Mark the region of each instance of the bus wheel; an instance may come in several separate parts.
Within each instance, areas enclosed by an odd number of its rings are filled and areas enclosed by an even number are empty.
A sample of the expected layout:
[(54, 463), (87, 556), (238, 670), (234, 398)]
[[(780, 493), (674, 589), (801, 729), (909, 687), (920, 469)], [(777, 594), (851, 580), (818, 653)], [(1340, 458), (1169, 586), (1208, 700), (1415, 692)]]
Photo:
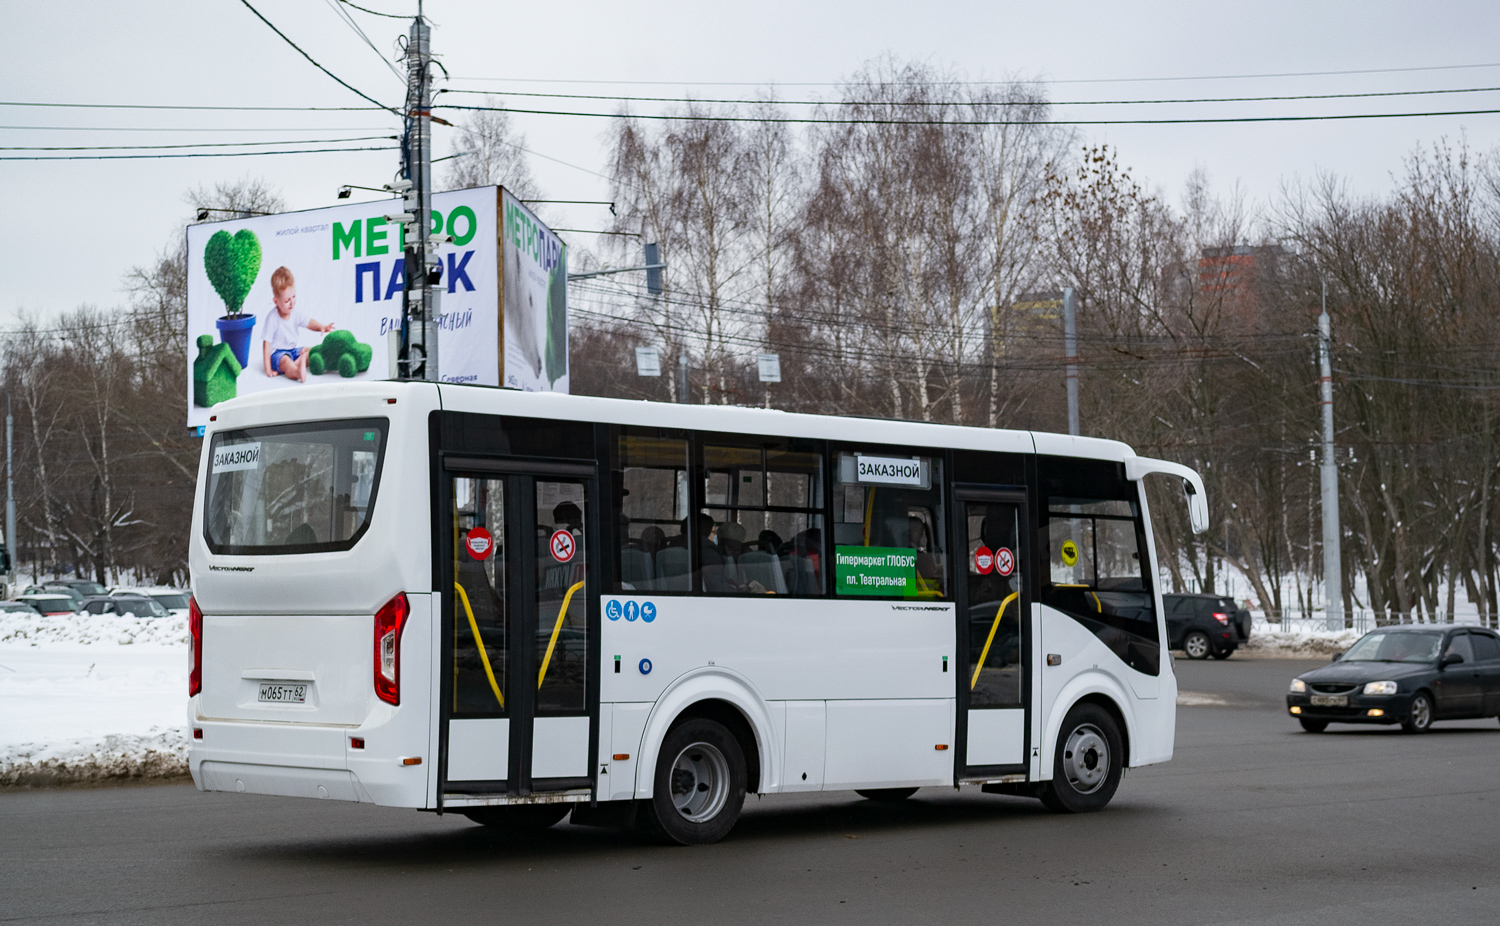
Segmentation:
[(886, 802), (896, 802), (905, 800), (915, 794), (918, 788), (914, 787), (899, 787), (897, 788), (885, 788), (856, 790), (856, 794), (868, 800)]
[(709, 844), (722, 839), (735, 824), (743, 806), (747, 779), (745, 758), (738, 741), (725, 727), (714, 721), (699, 718), (686, 721), (669, 732), (658, 755), (652, 798), (641, 802), (640, 822), (647, 836), (684, 845)]
[(516, 832), (538, 831), (549, 828), (560, 821), (573, 806), (568, 803), (547, 803), (543, 804), (521, 804), (465, 809), (462, 813), (472, 821), (488, 827)]
[(1054, 762), (1053, 780), (1043, 787), (1040, 795), (1045, 805), (1054, 811), (1072, 813), (1097, 811), (1107, 805), (1117, 788), (1121, 777), (1124, 757), (1122, 737), (1114, 720), (1107, 711), (1095, 704), (1083, 703), (1074, 706), (1068, 713), (1060, 730)]

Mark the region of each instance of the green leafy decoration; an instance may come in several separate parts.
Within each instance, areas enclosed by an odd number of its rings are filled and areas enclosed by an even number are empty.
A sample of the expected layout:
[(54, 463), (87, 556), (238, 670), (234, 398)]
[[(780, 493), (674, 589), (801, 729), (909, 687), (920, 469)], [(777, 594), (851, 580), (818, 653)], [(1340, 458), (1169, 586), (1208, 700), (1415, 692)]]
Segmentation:
[(225, 230), (218, 231), (209, 239), (204, 252), (204, 267), (211, 284), (225, 304), (229, 315), (240, 315), (245, 300), (258, 274), (262, 260), (261, 244), (255, 234), (247, 228), (232, 236)]

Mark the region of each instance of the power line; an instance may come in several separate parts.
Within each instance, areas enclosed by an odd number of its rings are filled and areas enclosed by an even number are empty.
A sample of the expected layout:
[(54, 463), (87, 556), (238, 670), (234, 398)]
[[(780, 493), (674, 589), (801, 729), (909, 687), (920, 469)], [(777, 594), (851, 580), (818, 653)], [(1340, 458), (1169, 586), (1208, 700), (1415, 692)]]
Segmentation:
[(961, 119), (924, 120), (855, 118), (772, 117), (693, 115), (689, 114), (632, 114), (521, 109), (506, 107), (469, 106), (454, 104), (436, 104), (434, 108), (467, 111), (491, 111), (541, 115), (613, 119), (641, 119), (657, 121), (774, 124), (936, 126), (965, 127), (1024, 125), (1049, 126), (1173, 125), (1336, 121), (1453, 116), (1491, 115), (1500, 113), (1500, 109), (1415, 112), (1280, 116), (1081, 120), (1077, 119), (1001, 120)]
[(160, 132), (177, 133), (200, 132), (250, 133), (273, 132), (322, 132), (345, 131), (383, 131), (388, 129), (384, 126), (333, 127), (327, 126), (297, 126), (238, 128), (214, 127), (147, 127), (125, 126), (56, 126), (34, 125), (0, 125), (0, 130), (118, 132)]
[[(943, 107), (973, 106), (978, 107), (1077, 106), (1153, 105), (1324, 100), (1500, 92), (1500, 87), (1455, 88), (1454, 89), (1259, 96), (1061, 101), (1037, 99), (1029, 100), (859, 100), (801, 100), (696, 98), (688, 97), (659, 97), (505, 91), (506, 96), (541, 98), (599, 100), (627, 102), (660, 102), (686, 104), (773, 105), (800, 106), (860, 106)], [(445, 88), (442, 93), (494, 95), (494, 91)]]
[(187, 143), (156, 145), (99, 145), (77, 146), (0, 146), (0, 151), (78, 151), (101, 150), (154, 150), (211, 147), (234, 147), (303, 144), (323, 144), (380, 140), (398, 140), (395, 135), (347, 138), (259, 141), (204, 143)]
[(392, 62), (380, 51), (348, 13), (340, 4), (339, 0), (325, 0), (340, 19), (345, 22), (370, 49), (375, 52), (385, 66), (404, 84), (405, 78)]
[(241, 0), (242, 4), (288, 44), (308, 61), (344, 87), (364, 99), (390, 112), (399, 116), (401, 112), (391, 107), (385, 106), (378, 101), (349, 84), (319, 63), (300, 47), (256, 9), (248, 0)]
[[(1500, 68), (1500, 63), (1481, 63), (1430, 66), (1247, 74), (1067, 79), (1038, 79), (1021, 83), (1054, 84), (1081, 84), (1159, 82), (1182, 82), (1204, 80), (1275, 79), (1279, 78), (1339, 76)], [(869, 85), (873, 82), (856, 80), (811, 82), (747, 81), (594, 80), (588, 79), (533, 78), (460, 77), (455, 79), (482, 82), (652, 86), (845, 87)], [(1013, 81), (938, 81), (934, 83), (973, 86), (995, 86), (1008, 84)]]
[(0, 157), (0, 161), (48, 161), (81, 160), (148, 159), (265, 156), (295, 154), (372, 151), (392, 151), (392, 146), (375, 146), (371, 147), (306, 149), (272, 151), (215, 152), (105, 155), (76, 155), (54, 156), (50, 155), (22, 156), (4, 155)]
[(381, 17), (404, 20), (412, 18), (410, 16), (380, 12), (358, 5), (347, 0), (339, 0), (339, 2), (354, 9), (367, 14)]
[(399, 112), (383, 105), (354, 107), (300, 106), (195, 105), (173, 104), (112, 104), (26, 101), (0, 101), (0, 106), (56, 108), (147, 110), (222, 111), (317, 112), (367, 112), (377, 110), (399, 114)]

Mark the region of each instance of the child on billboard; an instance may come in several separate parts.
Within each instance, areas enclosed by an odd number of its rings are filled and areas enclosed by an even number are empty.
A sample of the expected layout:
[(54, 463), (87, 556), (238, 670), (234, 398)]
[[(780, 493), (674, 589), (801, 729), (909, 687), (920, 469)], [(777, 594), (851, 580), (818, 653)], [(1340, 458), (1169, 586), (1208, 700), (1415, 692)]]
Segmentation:
[(282, 374), (292, 381), (306, 381), (308, 374), (308, 348), (298, 346), (298, 335), (301, 328), (324, 333), (334, 329), (333, 323), (321, 323), (296, 311), (296, 296), (295, 279), (288, 267), (282, 265), (271, 276), (274, 310), (267, 314), (263, 326), (263, 358), (265, 375), (270, 379)]

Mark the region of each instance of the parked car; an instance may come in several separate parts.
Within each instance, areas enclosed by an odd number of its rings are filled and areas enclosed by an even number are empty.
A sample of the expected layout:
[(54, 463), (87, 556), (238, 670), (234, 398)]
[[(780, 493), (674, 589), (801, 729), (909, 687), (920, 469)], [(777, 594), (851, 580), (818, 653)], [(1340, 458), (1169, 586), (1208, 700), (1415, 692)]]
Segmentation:
[(1410, 733), (1425, 732), (1434, 720), (1500, 716), (1500, 637), (1485, 628), (1382, 627), (1365, 635), (1331, 664), (1300, 675), (1292, 681), (1287, 698), (1288, 710), (1307, 732), (1322, 732), (1330, 722), (1389, 724), (1399, 723)]
[(1190, 659), (1200, 660), (1212, 656), (1217, 659), (1226, 659), (1250, 637), (1252, 619), (1249, 611), (1238, 607), (1233, 599), (1209, 594), (1163, 594), (1170, 649), (1182, 649)]
[(145, 597), (155, 600), (175, 616), (186, 616), (189, 609), (190, 591), (162, 586), (151, 586), (153, 587), (117, 588), (111, 591), (110, 595), (116, 597)]
[(22, 594), (65, 594), (74, 600), (75, 605), (81, 604), (86, 595), (70, 586), (59, 583), (48, 582), (46, 583), (30, 585), (23, 590)]
[(26, 603), (20, 601), (9, 600), (5, 601), (0, 601), (0, 614), (11, 613), (21, 613), (33, 615), (37, 614), (37, 609)]
[(50, 592), (24, 594), (17, 596), (15, 600), (26, 604), (44, 616), (71, 615), (77, 613), (78, 608), (73, 597), (65, 594)]
[(104, 596), (91, 596), (85, 599), (80, 612), (96, 615), (105, 614), (139, 617), (168, 617), (168, 610), (155, 600), (144, 596), (106, 595)]
[(82, 596), (101, 595), (107, 592), (104, 586), (91, 580), (76, 579), (62, 579), (52, 580), (43, 584), (50, 585), (64, 585), (73, 589)]

